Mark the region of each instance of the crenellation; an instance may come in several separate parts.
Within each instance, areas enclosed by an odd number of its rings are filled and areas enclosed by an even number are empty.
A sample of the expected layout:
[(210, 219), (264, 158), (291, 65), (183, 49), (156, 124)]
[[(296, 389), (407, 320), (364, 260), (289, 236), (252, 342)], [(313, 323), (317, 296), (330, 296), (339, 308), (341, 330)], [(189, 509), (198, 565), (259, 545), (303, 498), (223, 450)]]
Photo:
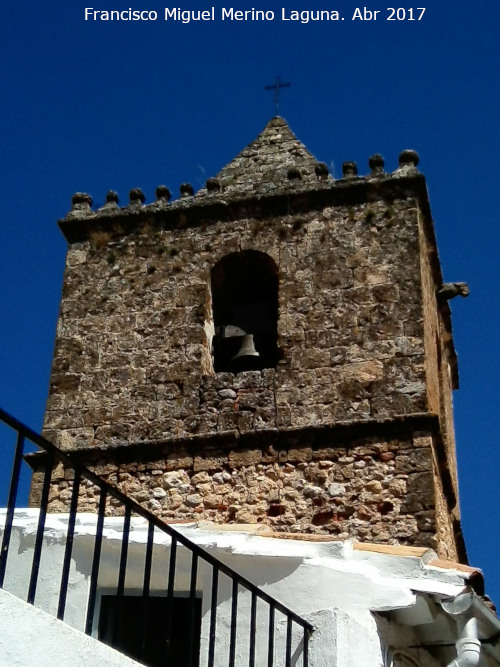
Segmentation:
[(164, 201), (168, 202), (171, 198), (171, 192), (168, 187), (164, 186), (165, 185), (161, 185), (156, 188), (155, 192), (157, 200), (158, 201)]
[(416, 151), (407, 149), (401, 152), (398, 159), (399, 165), (393, 174), (405, 172), (405, 174), (418, 172), (417, 168), (419, 163), (419, 156)]
[[(118, 193), (112, 190), (107, 192), (105, 205), (96, 211), (92, 210), (92, 197), (85, 193), (75, 193), (72, 199), (72, 208), (65, 219), (74, 220), (92, 218), (102, 224), (108, 216), (111, 219), (122, 218), (125, 223), (130, 223), (137, 214), (144, 216), (167, 210), (173, 213), (180, 213), (177, 220), (177, 226), (182, 219), (182, 211), (196, 207), (198, 214), (204, 207), (209, 214), (209, 209), (219, 203), (224, 207), (231, 203), (242, 202), (253, 196), (280, 195), (289, 195), (291, 189), (298, 194), (315, 191), (319, 194), (327, 193), (340, 198), (351, 195), (357, 198), (357, 190), (361, 187), (369, 193), (369, 198), (378, 198), (370, 190), (370, 184), (374, 177), (378, 178), (382, 176), (388, 191), (400, 189), (400, 179), (406, 177), (411, 181), (412, 177), (418, 177), (418, 153), (408, 150), (401, 153), (399, 159), (399, 167), (392, 173), (383, 172), (384, 160), (378, 153), (371, 157), (369, 161), (371, 172), (365, 176), (358, 176), (358, 168), (355, 162), (344, 162), (343, 167), (343, 178), (334, 181), (326, 164), (313, 161), (307, 170), (294, 164), (289, 164), (278, 179), (275, 172), (272, 180), (264, 181), (259, 189), (255, 189), (255, 183), (248, 180), (246, 165), (242, 167), (241, 175), (237, 176), (231, 172), (229, 177), (223, 170), (218, 177), (207, 179), (206, 186), (196, 192), (190, 183), (182, 183), (179, 187), (180, 197), (171, 202), (171, 190), (165, 186), (158, 186), (155, 191), (156, 200), (147, 204), (144, 192), (139, 188), (135, 188), (129, 192), (130, 203), (120, 208)], [(413, 184), (409, 183), (410, 188), (408, 192), (412, 192)], [(268, 167), (277, 167), (272, 161)], [(245, 214), (244, 207), (240, 213)]]
[(143, 205), (145, 201), (145, 195), (143, 191), (139, 188), (135, 188), (129, 191), (129, 201), (130, 199), (129, 207), (139, 207)]
[(180, 193), (181, 197), (189, 197), (194, 195), (194, 190), (193, 186), (189, 183), (184, 183), (180, 185)]
[(383, 175), (384, 173), (385, 160), (384, 160), (383, 156), (377, 153), (371, 156), (368, 161), (369, 166), (371, 170), (371, 176), (376, 176)]

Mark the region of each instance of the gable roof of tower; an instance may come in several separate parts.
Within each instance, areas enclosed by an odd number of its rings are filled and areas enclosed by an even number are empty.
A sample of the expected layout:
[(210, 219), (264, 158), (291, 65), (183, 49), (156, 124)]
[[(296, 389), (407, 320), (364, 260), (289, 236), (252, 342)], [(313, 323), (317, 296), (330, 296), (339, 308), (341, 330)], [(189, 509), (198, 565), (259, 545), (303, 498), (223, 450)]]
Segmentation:
[[(267, 194), (285, 187), (290, 184), (290, 169), (295, 170), (296, 178), (300, 178), (303, 184), (316, 184), (318, 179), (315, 169), (318, 164), (317, 160), (295, 136), (284, 119), (278, 116), (271, 119), (260, 134), (228, 164), (216, 175), (225, 193)], [(326, 180), (333, 180), (329, 174)]]

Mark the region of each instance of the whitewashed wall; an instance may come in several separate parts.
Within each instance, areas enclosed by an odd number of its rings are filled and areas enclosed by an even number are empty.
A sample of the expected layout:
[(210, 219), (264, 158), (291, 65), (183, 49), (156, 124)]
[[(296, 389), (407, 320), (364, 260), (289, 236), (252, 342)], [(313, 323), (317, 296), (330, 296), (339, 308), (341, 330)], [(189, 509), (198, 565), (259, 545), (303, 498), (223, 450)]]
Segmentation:
[[(185, 535), (307, 620), (315, 626), (310, 645), (310, 667), (383, 667), (385, 650), (381, 643), (372, 610), (385, 610), (411, 606), (415, 600), (414, 590), (429, 590), (429, 574), (422, 578), (422, 564), (418, 558), (398, 558), (396, 568), (394, 558), (354, 550), (349, 542), (312, 542), (280, 539), (224, 530), (213, 526), (184, 525), (177, 528)], [(96, 522), (96, 515), (79, 515), (76, 527), (65, 621), (79, 631), (84, 629)], [(67, 515), (48, 515), (35, 606), (55, 616), (58, 601), (61, 567), (66, 539)], [(36, 510), (20, 510), (16, 513), (4, 589), (21, 598), (26, 598), (38, 515)], [(116, 590), (121, 545), (122, 519), (109, 517), (105, 523), (99, 579), (99, 592), (112, 593)], [(142, 589), (147, 527), (143, 519), (134, 519), (130, 533), (126, 587), (130, 592)], [(219, 583), (216, 664), (225, 667), (228, 663), (231, 582), (222, 576)], [(167, 579), (170, 549), (168, 536), (156, 530), (150, 593), (164, 593)], [(196, 588), (202, 597), (201, 667), (206, 665), (208, 651), (211, 569), (200, 561)], [(237, 665), (248, 665), (250, 614), (250, 595), (241, 593), (238, 606), (239, 631), (237, 645)], [(179, 547), (175, 587), (177, 594), (189, 591), (191, 557), (186, 549)], [(258, 603), (257, 665), (266, 664), (268, 618), (266, 609)], [(463, 586), (463, 580), (451, 571), (433, 579), (431, 589), (450, 596), (458, 594)], [(10, 649), (15, 638), (14, 617), (8, 606), (0, 606), (0, 623), (10, 631), (0, 634), (0, 651)], [(284, 664), (284, 648), (286, 624), (277, 613), (278, 629), (276, 665)], [(295, 634), (293, 644), (294, 665), (302, 667), (300, 637)], [(38, 663), (12, 661), (11, 665), (46, 665), (43, 655)], [(25, 616), (24, 627), (41, 622), (38, 617), (32, 621)], [(50, 647), (43, 642), (37, 654), (50, 652)], [(97, 628), (98, 596), (94, 626)], [(51, 667), (65, 665), (51, 660)], [(22, 612), (19, 605), (15, 605), (17, 614)], [(94, 662), (94, 664), (115, 664), (110, 662)], [(130, 661), (118, 664), (135, 664)]]
[(74, 629), (50, 615), (32, 606), (28, 605), (4, 590), (0, 590), (0, 664), (4, 667), (86, 667), (101, 665), (108, 667), (130, 667), (140, 664), (90, 637)]

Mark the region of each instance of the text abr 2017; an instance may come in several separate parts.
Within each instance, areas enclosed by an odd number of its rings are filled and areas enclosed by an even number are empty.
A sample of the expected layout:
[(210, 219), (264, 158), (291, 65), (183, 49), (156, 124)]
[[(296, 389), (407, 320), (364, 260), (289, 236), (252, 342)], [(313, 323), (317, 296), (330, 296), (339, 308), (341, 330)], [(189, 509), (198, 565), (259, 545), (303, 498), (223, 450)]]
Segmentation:
[(352, 17), (352, 20), (370, 21), (382, 18), (388, 21), (421, 21), (426, 9), (427, 8), (386, 8), (387, 15), (383, 17), (379, 16), (383, 10), (372, 10), (366, 7), (361, 8), (356, 8)]

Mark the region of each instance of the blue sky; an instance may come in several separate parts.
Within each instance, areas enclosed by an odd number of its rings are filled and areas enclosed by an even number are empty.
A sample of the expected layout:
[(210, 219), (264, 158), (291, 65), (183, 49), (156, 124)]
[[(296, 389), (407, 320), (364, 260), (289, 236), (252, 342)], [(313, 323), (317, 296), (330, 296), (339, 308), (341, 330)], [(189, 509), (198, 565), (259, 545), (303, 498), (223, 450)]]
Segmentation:
[[(55, 221), (67, 213), (74, 191), (87, 191), (102, 205), (107, 189), (116, 189), (126, 204), (130, 188), (142, 187), (151, 202), (157, 185), (166, 183), (177, 197), (179, 184), (188, 181), (198, 188), (258, 134), (274, 112), (272, 94), (263, 90), (278, 74), (293, 85), (283, 91), (280, 111), (298, 137), (339, 176), (343, 160), (357, 160), (360, 173), (368, 172), (367, 158), (376, 151), (384, 154), (388, 171), (396, 168), (399, 151), (412, 147), (420, 153), (422, 171), (426, 173), (445, 280), (469, 282), (471, 297), (452, 301), (455, 342), (459, 357), (460, 389), (454, 396), (463, 525), (471, 563), (484, 569), (488, 593), (500, 604), (500, 575), (498, 568), (500, 486), (498, 482), (500, 455), (497, 431), (499, 362), (498, 169), (499, 51), (497, 45), (498, 3), (434, 0), (420, 21), (388, 21), (384, 4), (365, 5), (382, 11), (375, 22), (351, 21), (356, 2), (299, 1), (285, 5), (287, 10), (338, 9), (345, 21), (300, 23), (280, 20), (281, 5), (262, 2), (232, 5), (237, 9), (267, 9), (277, 13), (273, 22), (210, 22), (185, 24), (163, 20), (163, 5), (115, 2), (95, 9), (147, 9), (159, 12), (156, 22), (85, 22), (83, 3), (54, 0), (44, 3), (27, 0), (4, 7), (0, 63), (2, 148), (0, 155), (2, 198), (0, 233), (0, 405), (37, 430), (41, 425), (47, 391), (66, 247)], [(192, 2), (183, 9), (207, 9), (213, 5)], [(217, 17), (224, 5), (214, 5)]]

